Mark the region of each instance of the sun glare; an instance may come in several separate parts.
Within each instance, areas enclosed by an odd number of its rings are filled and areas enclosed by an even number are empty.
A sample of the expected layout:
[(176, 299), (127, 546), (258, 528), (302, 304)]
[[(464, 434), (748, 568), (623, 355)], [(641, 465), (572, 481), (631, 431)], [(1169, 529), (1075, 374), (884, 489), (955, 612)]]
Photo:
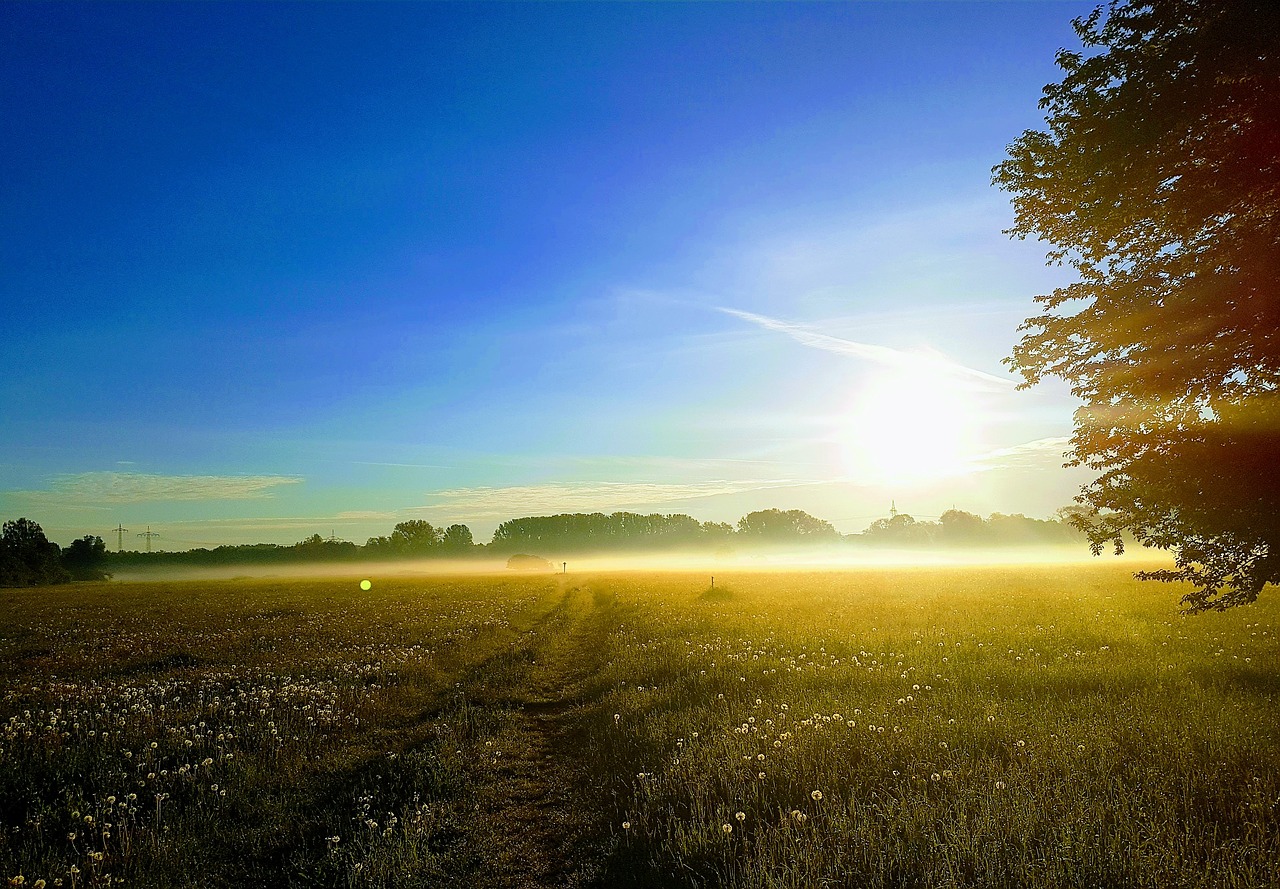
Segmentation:
[(917, 483), (971, 472), (973, 458), (979, 451), (977, 438), (982, 422), (981, 407), (968, 389), (945, 375), (922, 372), (902, 372), (877, 376), (856, 394), (845, 415), (842, 434), (847, 471), (866, 482)]

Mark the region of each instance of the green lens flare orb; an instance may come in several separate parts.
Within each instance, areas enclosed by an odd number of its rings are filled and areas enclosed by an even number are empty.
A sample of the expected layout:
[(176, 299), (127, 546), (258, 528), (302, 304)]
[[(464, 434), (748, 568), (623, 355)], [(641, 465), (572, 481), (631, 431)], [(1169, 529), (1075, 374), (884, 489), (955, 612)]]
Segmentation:
[(365, 579), (360, 582), (360, 588), (365, 591), (371, 590), (372, 584), (370, 580)]

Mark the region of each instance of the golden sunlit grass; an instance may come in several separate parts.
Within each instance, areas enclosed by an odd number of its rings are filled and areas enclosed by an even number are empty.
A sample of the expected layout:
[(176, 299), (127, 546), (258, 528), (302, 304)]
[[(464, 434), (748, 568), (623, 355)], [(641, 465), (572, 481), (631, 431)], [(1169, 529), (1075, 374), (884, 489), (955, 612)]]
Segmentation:
[(0, 592), (0, 877), (26, 885), (556, 886), (1271, 886), (1280, 884), (1280, 628), (1274, 600), (1228, 613), (1179, 618), (1168, 587), (1137, 584), (1113, 565), (718, 574), (713, 595), (705, 575), (620, 573), (529, 577), (375, 578), (366, 592), (356, 578), (106, 585)]

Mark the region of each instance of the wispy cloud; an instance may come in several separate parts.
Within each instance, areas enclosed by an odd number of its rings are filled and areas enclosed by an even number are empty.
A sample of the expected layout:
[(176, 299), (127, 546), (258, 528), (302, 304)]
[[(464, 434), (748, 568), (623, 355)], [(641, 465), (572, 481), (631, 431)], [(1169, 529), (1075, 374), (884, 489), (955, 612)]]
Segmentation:
[(348, 510), (337, 513), (334, 517), (335, 520), (345, 522), (384, 521), (395, 521), (398, 515), (394, 512), (383, 510)]
[(435, 464), (401, 463), (396, 462), (364, 461), (356, 460), (351, 462), (355, 465), (375, 466), (399, 468), (426, 469), (451, 469), (455, 467), (445, 465)]
[(302, 483), (303, 478), (294, 476), (240, 476), (160, 475), (126, 472), (91, 472), (54, 476), (47, 490), (10, 492), (8, 496), (34, 503), (68, 506), (75, 505), (85, 506), (153, 502), (267, 499), (275, 495), (275, 488)]
[(1014, 388), (1015, 381), (978, 370), (956, 362), (937, 352), (910, 352), (873, 344), (863, 343), (817, 332), (801, 325), (745, 311), (719, 306), (719, 311), (767, 330), (781, 333), (806, 346), (907, 371), (928, 371), (980, 382), (989, 387)]
[(439, 491), (430, 495), (435, 502), (416, 510), (433, 512), (450, 512), (475, 518), (494, 518), (505, 519), (536, 514), (594, 511), (607, 511), (642, 508), (659, 508), (683, 502), (770, 489), (805, 486), (819, 483), (804, 480), (717, 480), (682, 484), (618, 482), (551, 483), (525, 486), (495, 487), (467, 487)]
[(1069, 437), (1048, 437), (1009, 447), (993, 450), (973, 459), (972, 463), (974, 471), (985, 471), (1003, 469), (1059, 467), (1066, 461), (1064, 455), (1070, 444)]
[[(774, 474), (781, 475), (822, 465), (813, 461), (805, 462), (792, 460), (737, 457), (687, 457), (622, 455), (592, 456), (573, 458), (573, 465), (594, 468), (593, 474), (623, 471), (632, 474), (664, 473), (666, 478), (694, 475), (724, 477), (744, 471), (762, 472), (761, 467), (771, 468)], [(702, 414), (713, 422), (719, 422), (722, 418), (716, 415)], [(777, 419), (761, 420), (772, 428), (776, 428)]]
[(394, 523), (404, 519), (403, 511), (357, 510), (307, 516), (251, 516), (170, 520), (165, 522), (165, 527), (203, 528), (221, 531), (232, 530), (279, 531), (303, 530), (312, 532), (325, 531), (333, 527), (358, 526), (372, 522), (385, 523), (388, 531)]

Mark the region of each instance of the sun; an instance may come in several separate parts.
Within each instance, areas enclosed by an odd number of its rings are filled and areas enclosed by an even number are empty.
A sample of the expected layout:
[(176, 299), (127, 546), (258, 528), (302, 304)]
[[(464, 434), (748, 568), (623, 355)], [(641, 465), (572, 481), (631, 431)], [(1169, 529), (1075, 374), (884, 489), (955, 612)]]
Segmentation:
[(980, 451), (978, 440), (984, 422), (983, 407), (970, 389), (947, 374), (907, 370), (883, 373), (868, 381), (853, 398), (840, 423), (847, 472), (859, 481), (901, 484), (921, 483), (972, 472), (974, 458)]

